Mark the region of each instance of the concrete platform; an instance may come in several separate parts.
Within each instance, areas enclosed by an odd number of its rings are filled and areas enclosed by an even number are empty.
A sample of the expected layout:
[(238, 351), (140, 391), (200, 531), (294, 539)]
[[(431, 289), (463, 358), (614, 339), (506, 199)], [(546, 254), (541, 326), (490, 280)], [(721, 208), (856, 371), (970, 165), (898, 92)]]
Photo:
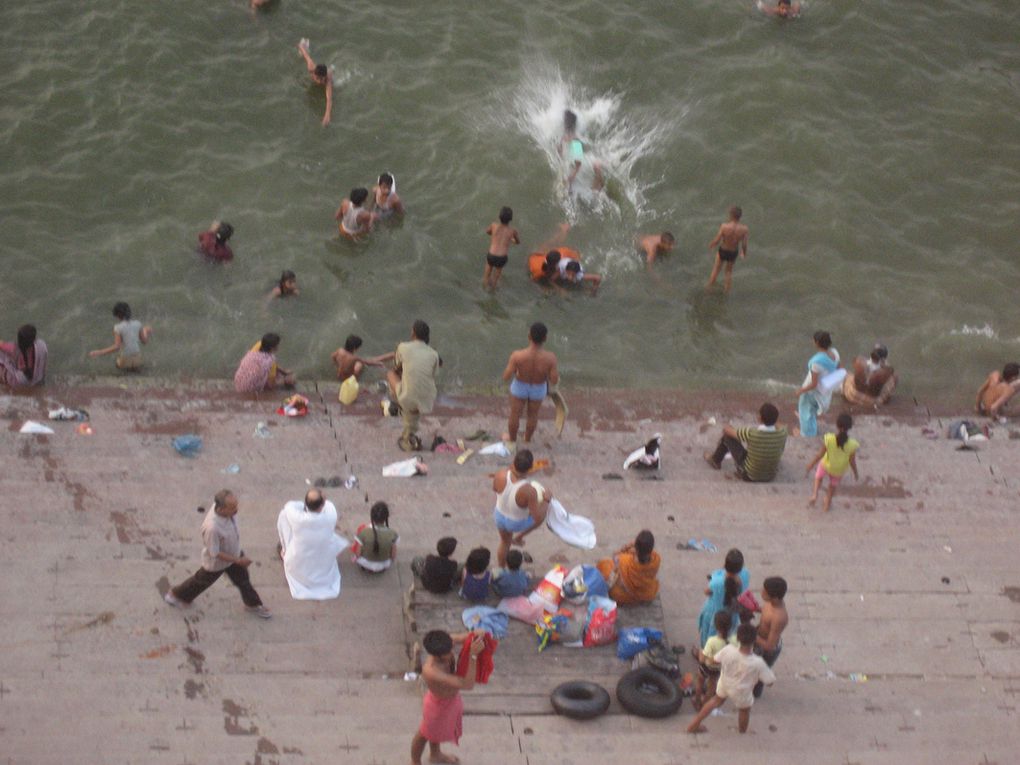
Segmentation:
[[(488, 475), (505, 461), (475, 456), (461, 467), (451, 455), (424, 455), (431, 473), (418, 479), (384, 479), (380, 467), (404, 456), (395, 447), (400, 422), (382, 418), (374, 395), (343, 411), (332, 384), (304, 389), (316, 404), (303, 421), (275, 416), (280, 397), (242, 399), (218, 384), (118, 380), (52, 386), (31, 396), (0, 396), (0, 757), (10, 764), (87, 763), (404, 765), (421, 706), (418, 684), (403, 682), (409, 636), (401, 611), (411, 555), (427, 553), (441, 535), (457, 536), (461, 558), (474, 544), (496, 545)], [(804, 506), (810, 489), (803, 470), (816, 444), (793, 438), (775, 484), (749, 485), (707, 468), (699, 455), (713, 444), (722, 422), (752, 423), (757, 396), (568, 390), (572, 416), (562, 439), (551, 438), (551, 421), (543, 421), (533, 451), (553, 462), (543, 481), (566, 505), (596, 521), (600, 546), (585, 557), (544, 531), (527, 538), (536, 574), (558, 560), (593, 561), (649, 527), (662, 554), (662, 621), (673, 643), (692, 645), (706, 577), (732, 545), (743, 550), (755, 589), (768, 574), (787, 577), (791, 617), (775, 685), (753, 709), (749, 734), (739, 736), (734, 713), (708, 719), (709, 734), (685, 736), (689, 704), (674, 718), (654, 722), (616, 713), (584, 724), (541, 713), (533, 703), (553, 674), (537, 662), (514, 674), (498, 662), (494, 684), (471, 693), (459, 755), (464, 763), (503, 765), (746, 763), (1006, 765), (1020, 761), (1020, 572), (1016, 556), (1020, 493), (1020, 428), (999, 426), (979, 451), (957, 452), (958, 442), (925, 439), (921, 428), (941, 430), (955, 410), (944, 403), (901, 401), (881, 414), (855, 413), (862, 481), (848, 482), (828, 515)], [(345, 558), (341, 598), (323, 604), (292, 601), (275, 554), (275, 519), (285, 500), (299, 498), (317, 477), (358, 476), (357, 490), (327, 489), (348, 535), (367, 518), (371, 502), (387, 500), (400, 538), (400, 565), (380, 576), (365, 576)], [(224, 579), (183, 612), (166, 607), (160, 595), (199, 566), (199, 507), (225, 486), (240, 498), (239, 523), (254, 583), (275, 617), (265, 622), (245, 613), (236, 592)], [(425, 436), (463, 437), (481, 427), (496, 435), (505, 428), (502, 398), (447, 397), (425, 424)], [(664, 435), (662, 480), (604, 480), (633, 448), (656, 430)], [(54, 436), (18, 435), (17, 428), (60, 404), (88, 408), (95, 435), (77, 435), (73, 423), (52, 423)], [(204, 451), (194, 459), (180, 458), (170, 446), (172, 436), (192, 432), (204, 437)], [(709, 539), (721, 549), (714, 554), (681, 549), (688, 538)], [(588, 672), (609, 683), (615, 659), (598, 659)], [(515, 645), (506, 655), (525, 662), (530, 647)], [(271, 439), (253, 435), (258, 422), (268, 423)], [(778, 401), (785, 419), (794, 402)]]

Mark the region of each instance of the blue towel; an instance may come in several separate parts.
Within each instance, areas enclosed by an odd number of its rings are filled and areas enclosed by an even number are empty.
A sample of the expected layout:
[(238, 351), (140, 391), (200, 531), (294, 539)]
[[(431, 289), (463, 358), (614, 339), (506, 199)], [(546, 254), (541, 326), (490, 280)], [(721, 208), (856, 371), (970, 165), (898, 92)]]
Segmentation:
[(499, 640), (506, 638), (508, 633), (509, 617), (504, 613), (492, 607), (486, 606), (475, 606), (463, 610), (462, 620), (466, 628), (470, 630), (477, 629), (482, 629), (489, 633), (495, 638)]

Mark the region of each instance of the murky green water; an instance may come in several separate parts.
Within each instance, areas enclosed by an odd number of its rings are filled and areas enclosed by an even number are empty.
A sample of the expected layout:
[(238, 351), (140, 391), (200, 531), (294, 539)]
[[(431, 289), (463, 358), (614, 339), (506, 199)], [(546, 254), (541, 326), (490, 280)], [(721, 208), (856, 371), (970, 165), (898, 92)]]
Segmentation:
[[(986, 370), (1020, 354), (1020, 313), (1016, 309), (1020, 180), (1020, 6), (1010, 0), (876, 3), (809, 2), (799, 22), (766, 19), (747, 3), (580, 0), (552, 3), (280, 1), (270, 12), (252, 17), (241, 0), (167, 2), (37, 0), (0, 9), (0, 143), (1, 338), (31, 320), (50, 344), (52, 372), (108, 371), (110, 359), (87, 360), (85, 350), (109, 343), (112, 303), (125, 299), (157, 332), (147, 354), (152, 373), (228, 376), (245, 350), (266, 330), (282, 334), (281, 361), (305, 376), (329, 375), (328, 354), (352, 331), (364, 336), (369, 353), (390, 350), (417, 317), (428, 320), (444, 360), (447, 389), (493, 383), (533, 319), (546, 321), (568, 383), (634, 386), (759, 386), (770, 380), (799, 384), (814, 329), (828, 328), (845, 357), (882, 339), (913, 390), (976, 386)], [(606, 280), (598, 298), (545, 296), (524, 278), (526, 254), (567, 218), (575, 222), (569, 241)], [(562, 109), (569, 104), (581, 115), (582, 129), (611, 174), (611, 201), (593, 210), (564, 203), (554, 151)], [(356, 246), (336, 239), (332, 213), (351, 186), (368, 185), (384, 169), (394, 173), (409, 212), (405, 221)], [(751, 233), (750, 258), (737, 264), (734, 292), (728, 298), (702, 290), (712, 263), (706, 245), (733, 203), (742, 205)], [(486, 227), (503, 204), (511, 205), (525, 244), (514, 250), (498, 295), (481, 292)], [(324, 99), (309, 86), (295, 44), (307, 35), (317, 58), (334, 66), (338, 87), (332, 127), (319, 126)], [(235, 261), (224, 268), (205, 263), (192, 252), (197, 232), (218, 216), (235, 225)], [(665, 228), (677, 234), (679, 248), (649, 276), (631, 246), (633, 234)], [(267, 306), (263, 298), (284, 267), (297, 271), (302, 297)]]

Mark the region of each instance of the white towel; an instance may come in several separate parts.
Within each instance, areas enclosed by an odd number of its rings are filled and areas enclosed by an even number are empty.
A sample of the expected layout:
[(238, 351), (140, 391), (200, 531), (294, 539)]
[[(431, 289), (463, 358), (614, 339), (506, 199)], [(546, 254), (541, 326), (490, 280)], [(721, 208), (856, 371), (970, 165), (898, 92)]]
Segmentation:
[(554, 498), (550, 503), (546, 519), (546, 523), (549, 529), (569, 545), (583, 549), (593, 549), (596, 545), (596, 537), (594, 525), (591, 520), (582, 516), (568, 513), (560, 502)]
[(283, 549), (284, 568), (293, 599), (310, 600), (323, 600), (339, 597), (341, 586), (341, 577), (337, 557), (348, 544), (347, 540), (335, 533), (337, 511), (333, 503), (327, 500), (319, 513), (306, 510), (303, 501), (288, 501), (278, 516), (278, 532)]

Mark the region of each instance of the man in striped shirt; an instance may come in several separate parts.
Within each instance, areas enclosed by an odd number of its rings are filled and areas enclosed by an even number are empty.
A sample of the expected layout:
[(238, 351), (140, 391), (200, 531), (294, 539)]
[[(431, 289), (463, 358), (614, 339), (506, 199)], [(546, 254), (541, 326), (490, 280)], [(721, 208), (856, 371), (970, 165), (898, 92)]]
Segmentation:
[(787, 432), (786, 427), (776, 427), (779, 411), (772, 403), (765, 403), (760, 407), (759, 416), (760, 424), (755, 428), (744, 428), (736, 429), (729, 425), (724, 426), (722, 436), (714, 452), (705, 452), (704, 458), (712, 468), (719, 470), (726, 454), (730, 453), (733, 457), (738, 475), (746, 481), (759, 482), (768, 482), (773, 480), (778, 470), (780, 460), (785, 447)]

